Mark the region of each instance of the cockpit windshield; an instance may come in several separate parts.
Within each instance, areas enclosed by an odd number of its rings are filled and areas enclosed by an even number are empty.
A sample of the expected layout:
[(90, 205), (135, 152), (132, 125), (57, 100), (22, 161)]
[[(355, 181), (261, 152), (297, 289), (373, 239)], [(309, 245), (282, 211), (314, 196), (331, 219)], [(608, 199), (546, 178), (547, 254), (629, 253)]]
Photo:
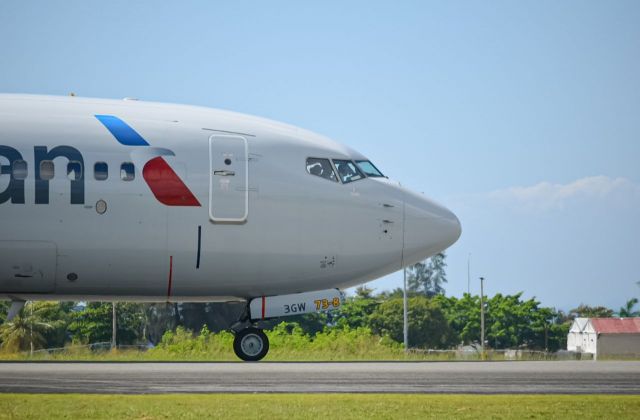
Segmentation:
[(317, 176), (336, 182), (339, 182), (335, 174), (332, 166), (329, 159), (317, 158), (308, 158), (306, 162), (306, 167), (309, 174)]
[(369, 177), (384, 177), (384, 176), (370, 161), (364, 160), (357, 160), (356, 163), (362, 172), (363, 172)]
[(343, 183), (347, 183), (358, 180), (364, 178), (363, 174), (353, 162), (348, 160), (340, 160), (334, 159), (333, 162), (338, 172), (339, 177)]

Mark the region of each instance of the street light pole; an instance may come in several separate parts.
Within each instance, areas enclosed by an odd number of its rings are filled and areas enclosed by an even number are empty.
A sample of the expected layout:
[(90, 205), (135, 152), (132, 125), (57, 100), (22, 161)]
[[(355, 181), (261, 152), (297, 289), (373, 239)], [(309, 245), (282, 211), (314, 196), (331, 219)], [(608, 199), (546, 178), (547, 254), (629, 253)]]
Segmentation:
[(111, 346), (112, 350), (117, 348), (116, 347), (116, 335), (117, 331), (116, 316), (116, 301), (112, 302), (112, 341)]
[(29, 323), (30, 329), (30, 356), (33, 356), (34, 349), (33, 338), (33, 320), (34, 322), (33, 315), (33, 302), (30, 302), (30, 309), (31, 315)]
[(485, 323), (484, 304), (484, 300), (483, 287), (484, 277), (480, 277), (481, 286), (480, 289), (480, 295), (481, 317), (481, 342), (482, 358), (484, 358), (485, 350)]
[(408, 344), (408, 304), (407, 289), (406, 266), (403, 271), (403, 286), (404, 284), (403, 291), (403, 324), (404, 346), (405, 352), (408, 352), (409, 347)]

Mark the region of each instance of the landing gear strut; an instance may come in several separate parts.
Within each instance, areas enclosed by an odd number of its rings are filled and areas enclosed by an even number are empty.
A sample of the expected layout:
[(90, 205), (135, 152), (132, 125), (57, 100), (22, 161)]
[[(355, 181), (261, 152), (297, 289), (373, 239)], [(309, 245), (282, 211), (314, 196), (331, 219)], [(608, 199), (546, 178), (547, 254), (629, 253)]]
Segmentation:
[(235, 336), (233, 346), (235, 354), (241, 359), (245, 361), (258, 361), (265, 357), (269, 349), (269, 342), (268, 338), (261, 328), (247, 327), (237, 332)]

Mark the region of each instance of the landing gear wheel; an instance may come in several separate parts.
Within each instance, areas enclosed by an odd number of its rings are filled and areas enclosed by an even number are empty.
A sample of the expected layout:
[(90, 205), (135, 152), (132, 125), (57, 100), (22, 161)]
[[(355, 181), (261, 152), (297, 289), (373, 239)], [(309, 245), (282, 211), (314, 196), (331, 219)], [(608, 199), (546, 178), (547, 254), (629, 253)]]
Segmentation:
[(268, 338), (261, 328), (248, 327), (236, 333), (234, 340), (233, 346), (235, 354), (241, 359), (245, 361), (258, 361), (265, 357), (269, 349), (269, 343)]

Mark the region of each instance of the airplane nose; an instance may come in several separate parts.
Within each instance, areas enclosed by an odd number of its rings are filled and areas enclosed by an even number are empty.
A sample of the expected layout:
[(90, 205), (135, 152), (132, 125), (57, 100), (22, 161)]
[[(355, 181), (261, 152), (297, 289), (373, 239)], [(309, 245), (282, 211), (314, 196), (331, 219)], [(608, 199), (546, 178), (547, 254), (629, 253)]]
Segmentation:
[(404, 222), (403, 266), (412, 265), (444, 250), (457, 241), (461, 234), (461, 225), (457, 217), (449, 210), (443, 206), (419, 194), (407, 191), (405, 195)]

